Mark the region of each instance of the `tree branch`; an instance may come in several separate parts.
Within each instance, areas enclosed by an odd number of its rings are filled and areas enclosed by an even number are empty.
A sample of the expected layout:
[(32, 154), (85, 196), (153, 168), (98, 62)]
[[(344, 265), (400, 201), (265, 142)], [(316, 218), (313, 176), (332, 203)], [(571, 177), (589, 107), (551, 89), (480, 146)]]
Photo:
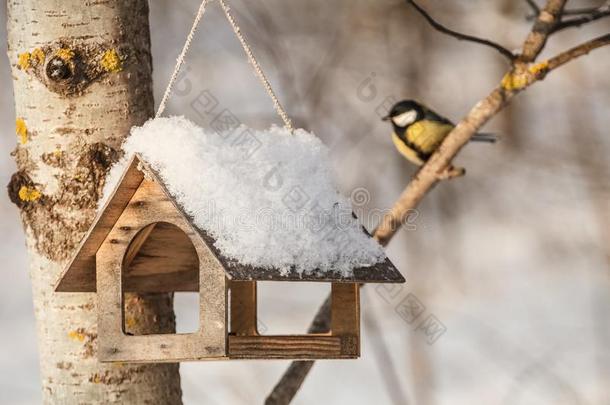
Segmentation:
[(596, 11), (600, 8), (605, 7), (610, 1), (605, 1), (607, 2), (603, 5), (598, 7), (589, 7), (574, 9), (568, 9), (564, 10), (563, 14), (564, 16), (571, 15), (575, 15), (590, 14)]
[(541, 11), (540, 8), (535, 1), (536, 0), (525, 0), (527, 4), (531, 7), (532, 10), (535, 14), (536, 17), (540, 12)]
[(557, 55), (548, 60), (547, 73), (575, 59), (588, 54), (590, 52), (598, 48), (605, 46), (610, 45), (610, 33), (609, 33), (588, 41)]
[[(580, 12), (576, 13), (577, 10), (572, 10), (572, 13), (580, 15), (580, 17), (573, 18), (564, 20), (556, 24), (551, 33), (558, 32), (568, 28), (578, 27), (591, 22), (610, 16), (610, 0), (603, 5), (598, 8), (591, 10), (587, 12)], [(566, 15), (570, 14), (570, 10), (567, 10), (562, 14)]]
[[(439, 175), (449, 167), (453, 159), (479, 129), (502, 110), (513, 97), (536, 82), (544, 79), (548, 73), (569, 62), (587, 54), (593, 50), (610, 44), (610, 34), (598, 37), (559, 54), (545, 62), (535, 65), (530, 65), (542, 50), (550, 32), (549, 25), (558, 20), (566, 0), (549, 0), (538, 17), (531, 32), (524, 42), (522, 54), (502, 81), (501, 85), (496, 88), (484, 99), (475, 105), (462, 121), (455, 127), (432, 156), (419, 170), (391, 209), (383, 218), (374, 235), (382, 246), (386, 246), (405, 221), (409, 214), (439, 181)], [(266, 400), (265, 405), (284, 405), (290, 403), (313, 365), (314, 361), (294, 361), (289, 367)], [(310, 328), (330, 321), (329, 296), (318, 312)]]
[[(271, 393), (265, 400), (265, 405), (284, 404), (288, 404), (297, 393), (315, 362), (308, 359), (308, 361), (293, 361), (276, 385)], [(308, 329), (308, 333), (322, 333), (329, 330), (331, 321), (330, 317), (331, 299), (331, 295), (329, 294), (322, 305), (321, 305)]]
[(380, 325), (378, 314), (371, 308), (369, 313), (363, 315), (363, 327), (368, 331), (372, 332), (371, 335), (376, 335), (375, 337), (371, 336), (371, 339), (377, 338), (377, 342), (372, 341), (371, 343), (374, 358), (378, 367), (378, 371), (382, 377), (387, 389), (387, 393), (393, 404), (409, 405), (409, 401), (407, 395), (403, 389), (403, 385), (396, 368), (393, 353), (387, 346), (384, 340), (383, 328)]
[(446, 27), (439, 23), (432, 17), (420, 6), (413, 0), (405, 0), (410, 4), (423, 16), (430, 25), (438, 31), (451, 36), (459, 40), (463, 40), (487, 46), (493, 48), (505, 57), (511, 62), (517, 57), (511, 51), (499, 44), (492, 41), (457, 32)]
[(550, 34), (555, 25), (559, 22), (567, 0), (548, 0), (545, 6), (540, 12), (535, 21), (532, 29), (525, 40), (523, 45), (521, 54), (517, 60), (522, 63), (530, 63), (534, 61), (543, 49)]

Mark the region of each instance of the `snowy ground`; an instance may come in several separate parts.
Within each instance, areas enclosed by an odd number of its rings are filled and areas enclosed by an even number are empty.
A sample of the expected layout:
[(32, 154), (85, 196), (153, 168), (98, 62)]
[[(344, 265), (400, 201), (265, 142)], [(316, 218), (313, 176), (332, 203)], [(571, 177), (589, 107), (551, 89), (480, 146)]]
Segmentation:
[[(361, 360), (318, 362), (294, 403), (363, 404), (609, 404), (610, 353), (606, 347), (610, 337), (609, 246), (610, 213), (609, 162), (610, 93), (609, 54), (604, 49), (558, 71), (517, 99), (515, 105), (485, 128), (503, 134), (505, 140), (496, 146), (471, 145), (459, 157), (458, 164), (468, 167), (467, 177), (437, 187), (413, 215), (412, 226), (398, 233), (387, 253), (408, 280), (403, 288), (366, 287), (363, 297), (363, 343)], [(393, 149), (386, 124), (378, 120), (393, 98), (418, 97), (456, 120), (500, 79), (504, 62), (491, 51), (448, 39), (430, 31), (398, 1), (262, 1), (256, 10), (251, 2), (232, 1), (243, 29), (285, 106), (298, 125), (317, 133), (329, 147), (343, 193), (349, 196), (355, 189), (364, 197), (359, 210), (370, 228), (379, 212), (390, 207), (414, 171)], [(211, 9), (204, 19), (168, 113), (185, 115), (204, 127), (225, 110), (247, 124), (261, 129), (278, 120), (263, 90), (250, 71), (239, 46), (217, 11)], [(4, 193), (0, 193), (0, 258), (3, 264), (0, 291), (0, 403), (35, 404), (40, 402), (34, 321), (23, 239), (17, 212)], [(286, 366), (287, 362), (254, 362), (189, 363), (181, 366), (185, 404), (259, 404)], [(522, 19), (528, 9), (513, 6), (518, 2), (454, 1), (451, 7), (438, 0), (424, 2), (446, 22), (475, 34), (489, 35), (515, 49), (529, 27)], [(152, 1), (151, 15), (156, 97), (158, 101), (196, 7), (194, 0), (176, 5)], [(266, 284), (261, 291), (261, 321), (269, 331), (303, 331), (327, 290), (318, 286), (285, 289)], [(9, 66), (4, 56), (0, 68), (1, 97), (0, 184), (6, 184), (15, 167), (9, 155), (15, 143)], [(607, 21), (554, 39), (547, 54), (609, 29)], [(178, 301), (179, 319), (188, 318), (189, 300)], [(428, 337), (430, 325), (440, 327)], [(419, 312), (406, 310), (418, 304)]]

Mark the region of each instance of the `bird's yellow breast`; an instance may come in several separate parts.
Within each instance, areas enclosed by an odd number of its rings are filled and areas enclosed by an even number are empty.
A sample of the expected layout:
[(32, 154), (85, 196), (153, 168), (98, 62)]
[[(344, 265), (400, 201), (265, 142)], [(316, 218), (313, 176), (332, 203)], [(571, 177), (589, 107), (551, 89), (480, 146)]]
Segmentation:
[(448, 134), (453, 129), (453, 125), (430, 120), (420, 120), (408, 126), (405, 131), (405, 136), (409, 144), (408, 146), (396, 133), (392, 133), (392, 140), (397, 150), (407, 159), (417, 165), (422, 165), (425, 161), (421, 158), (431, 154), (436, 150), (442, 141)]
[(452, 125), (430, 120), (420, 120), (409, 126), (406, 130), (406, 139), (422, 152), (426, 154), (430, 154), (435, 151), (442, 141), (449, 133), (453, 129), (453, 125)]
[(418, 156), (417, 152), (410, 148), (393, 132), (392, 139), (394, 144), (397, 150), (407, 159), (417, 165), (421, 165), (424, 163)]

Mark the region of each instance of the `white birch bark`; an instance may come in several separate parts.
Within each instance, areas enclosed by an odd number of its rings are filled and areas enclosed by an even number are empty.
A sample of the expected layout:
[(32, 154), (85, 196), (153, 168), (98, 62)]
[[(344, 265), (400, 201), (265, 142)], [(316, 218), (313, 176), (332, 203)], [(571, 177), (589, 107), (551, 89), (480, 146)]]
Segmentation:
[[(19, 206), (26, 234), (37, 324), (44, 403), (79, 404), (111, 403), (174, 404), (182, 402), (177, 364), (140, 365), (101, 365), (96, 359), (96, 311), (94, 294), (53, 293), (53, 287), (61, 270), (93, 218), (108, 167), (117, 159), (121, 142), (132, 125), (140, 124), (152, 114), (151, 63), (147, 0), (105, 0), (85, 2), (74, 0), (7, 0), (8, 56), (12, 67), (17, 125), (18, 145), (14, 152), (19, 171), (12, 177), (9, 189), (10, 199)], [(133, 331), (161, 332), (174, 330), (174, 320), (171, 297), (166, 295), (130, 296), (127, 302), (127, 325)]]

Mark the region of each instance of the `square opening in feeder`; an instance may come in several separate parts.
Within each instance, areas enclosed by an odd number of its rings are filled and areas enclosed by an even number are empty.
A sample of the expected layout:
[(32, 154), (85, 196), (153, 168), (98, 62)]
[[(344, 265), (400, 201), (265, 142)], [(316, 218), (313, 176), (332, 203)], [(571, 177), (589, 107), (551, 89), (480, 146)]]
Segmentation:
[[(288, 334), (299, 334), (307, 331), (322, 302), (331, 294), (331, 283), (301, 282), (258, 282), (257, 286), (258, 290), (258, 318), (257, 327), (259, 335)], [(315, 332), (319, 333), (329, 333), (329, 328)]]

